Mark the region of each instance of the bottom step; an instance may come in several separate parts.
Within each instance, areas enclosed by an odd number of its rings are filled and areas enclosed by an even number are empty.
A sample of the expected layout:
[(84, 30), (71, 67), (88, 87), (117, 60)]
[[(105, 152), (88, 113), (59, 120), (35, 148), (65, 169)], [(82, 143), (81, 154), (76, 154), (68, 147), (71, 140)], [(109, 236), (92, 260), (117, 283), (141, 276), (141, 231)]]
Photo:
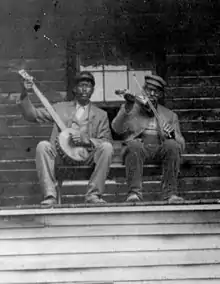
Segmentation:
[[(194, 201), (202, 199), (205, 200), (211, 200), (220, 199), (220, 177), (198, 177), (196, 178), (184, 178), (179, 180), (179, 195), (190, 201)], [(17, 184), (13, 183), (1, 184), (0, 199), (0, 207), (8, 206), (29, 205), (39, 204), (42, 199), (40, 187), (38, 183), (21, 183)], [(64, 182), (62, 189), (62, 204), (79, 204), (84, 203), (84, 196), (86, 193), (88, 181), (80, 181)], [(127, 185), (123, 179), (120, 183), (112, 180), (106, 180), (106, 187), (104, 195), (104, 199), (110, 203), (120, 203), (125, 201), (128, 190)], [(144, 198), (144, 202), (161, 201), (161, 196), (160, 177), (155, 178), (152, 180), (148, 179), (143, 183)]]

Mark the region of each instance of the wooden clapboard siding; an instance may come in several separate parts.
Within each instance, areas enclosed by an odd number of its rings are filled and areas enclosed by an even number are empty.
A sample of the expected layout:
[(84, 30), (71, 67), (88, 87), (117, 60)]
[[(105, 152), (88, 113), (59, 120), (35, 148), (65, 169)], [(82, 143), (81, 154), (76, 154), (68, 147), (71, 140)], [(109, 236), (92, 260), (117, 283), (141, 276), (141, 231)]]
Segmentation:
[(0, 283), (45, 283), (45, 279), (49, 283), (94, 283), (98, 282), (131, 283), (172, 283), (212, 283), (220, 279), (219, 269), (220, 263), (220, 256), (219, 252), (220, 246), (220, 219), (218, 206), (212, 205), (191, 205), (185, 206), (138, 206), (83, 208), (65, 208), (53, 210), (44, 209), (14, 210), (1, 210), (0, 215)]

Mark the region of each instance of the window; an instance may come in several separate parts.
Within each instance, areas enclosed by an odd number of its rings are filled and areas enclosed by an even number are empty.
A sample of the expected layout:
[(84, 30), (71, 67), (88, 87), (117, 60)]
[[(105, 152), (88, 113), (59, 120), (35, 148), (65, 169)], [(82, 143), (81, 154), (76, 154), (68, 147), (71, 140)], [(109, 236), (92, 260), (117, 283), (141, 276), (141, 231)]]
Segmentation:
[[(79, 57), (79, 67), (80, 71), (90, 71), (94, 75), (96, 82), (95, 90), (92, 97), (92, 101), (97, 102), (121, 101), (125, 100), (122, 97), (115, 95), (115, 89), (125, 89), (129, 88), (132, 92), (136, 93), (141, 92), (133, 77), (134, 73), (141, 87), (144, 83), (144, 77), (147, 73), (151, 73), (154, 68), (151, 59), (143, 66), (138, 65), (137, 63), (135, 67), (132, 67), (127, 58), (118, 59), (119, 57), (112, 55), (115, 53), (115, 49), (114, 45), (108, 45), (106, 53), (106, 46), (103, 52), (103, 47), (96, 44), (95, 47), (91, 47), (90, 51), (81, 50)], [(112, 53), (108, 51), (111, 47), (113, 49)], [(89, 51), (91, 55), (89, 57)]]

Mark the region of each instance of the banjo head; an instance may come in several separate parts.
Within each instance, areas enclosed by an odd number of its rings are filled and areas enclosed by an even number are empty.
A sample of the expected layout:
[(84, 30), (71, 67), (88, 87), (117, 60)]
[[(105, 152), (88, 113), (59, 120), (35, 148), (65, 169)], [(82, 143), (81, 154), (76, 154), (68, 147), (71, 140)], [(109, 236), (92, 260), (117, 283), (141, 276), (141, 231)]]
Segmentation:
[(58, 145), (61, 151), (64, 158), (68, 158), (72, 160), (73, 161), (79, 162), (83, 162), (87, 160), (89, 156), (89, 153), (87, 149), (83, 147), (74, 147), (69, 143), (70, 141), (70, 134), (72, 134), (74, 135), (79, 133), (80, 132), (72, 128), (67, 128), (61, 132), (57, 138)]

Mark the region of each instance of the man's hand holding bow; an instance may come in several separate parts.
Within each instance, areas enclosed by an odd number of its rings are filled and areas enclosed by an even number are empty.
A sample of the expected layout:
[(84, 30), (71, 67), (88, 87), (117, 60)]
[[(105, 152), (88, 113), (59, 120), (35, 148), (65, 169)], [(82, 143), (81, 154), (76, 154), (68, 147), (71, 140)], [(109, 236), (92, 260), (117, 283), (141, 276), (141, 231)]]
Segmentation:
[(165, 138), (170, 139), (175, 139), (175, 128), (174, 130), (173, 126), (166, 122), (164, 122), (163, 125), (163, 127), (162, 127)]

